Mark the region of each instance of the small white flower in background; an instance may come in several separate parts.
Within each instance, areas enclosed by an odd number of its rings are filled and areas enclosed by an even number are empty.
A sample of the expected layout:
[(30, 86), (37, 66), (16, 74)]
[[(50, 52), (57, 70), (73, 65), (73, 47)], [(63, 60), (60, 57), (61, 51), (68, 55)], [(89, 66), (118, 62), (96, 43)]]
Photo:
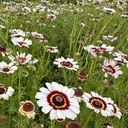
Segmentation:
[(47, 17), (49, 19), (52, 21), (56, 19), (56, 15), (52, 14), (48, 14)]
[(116, 40), (117, 40), (118, 37), (114, 37), (110, 35), (106, 35), (108, 36), (103, 36), (103, 40), (107, 40), (112, 42)]
[(31, 65), (37, 63), (39, 60), (35, 58), (33, 58), (29, 61), (29, 65), (30, 63)]
[(103, 115), (101, 116), (106, 116), (104, 117), (108, 116), (112, 116), (113, 114), (112, 113), (113, 107), (107, 103), (109, 103), (109, 98), (105, 98), (99, 95), (97, 94), (99, 93), (91, 92), (91, 94), (87, 93), (84, 93), (82, 97), (83, 97), (83, 101), (85, 102), (87, 107), (94, 110), (96, 113), (100, 113), (99, 112)]
[(46, 47), (48, 52), (55, 53), (59, 52), (58, 51), (57, 47), (51, 46), (44, 46)]
[(123, 64), (125, 63), (128, 69), (128, 55), (123, 53), (119, 51), (116, 51), (111, 54), (115, 57), (114, 59), (116, 62), (120, 64), (120, 63)]
[(36, 38), (43, 39), (44, 39), (44, 35), (36, 32), (31, 32), (31, 35)]
[(11, 39), (12, 43), (15, 45), (17, 45), (21, 47), (28, 47), (29, 49), (29, 45), (32, 45), (32, 41), (28, 39), (24, 39), (23, 37), (15, 38), (15, 37)]
[(102, 69), (105, 74), (103, 75), (106, 77), (108, 77), (108, 75), (112, 75), (115, 79), (120, 75), (123, 73), (120, 69), (121, 68), (117, 65), (115, 64), (117, 64), (116, 61), (112, 60), (105, 59), (103, 65), (102, 64)]
[(12, 61), (12, 63), (19, 65), (23, 65), (27, 63), (29, 63), (30, 59), (31, 61), (32, 55), (31, 54), (25, 55), (25, 53), (20, 53), (19, 55), (18, 51), (16, 57), (11, 56), (13, 55), (7, 57)]
[(109, 14), (111, 14), (115, 13), (115, 10), (110, 8), (104, 7), (103, 10), (104, 11)]
[(79, 62), (74, 62), (74, 59), (73, 58), (69, 58), (65, 59), (66, 58), (63, 57), (55, 59), (55, 61), (53, 63), (57, 65), (59, 66), (57, 67), (62, 67), (63, 69), (63, 67), (70, 70), (76, 70), (80, 67), (76, 64)]
[(8, 74), (13, 73), (15, 72), (13, 71), (15, 71), (19, 68), (17, 66), (13, 66), (13, 63), (11, 63), (7, 64), (7, 63), (3, 61), (1, 62), (0, 63), (0, 72)]
[(67, 118), (74, 120), (80, 112), (80, 107), (78, 101), (74, 96), (74, 92), (75, 93), (73, 89), (66, 86), (64, 86), (55, 82), (52, 82), (50, 83), (47, 82), (45, 83), (47, 88), (43, 87), (42, 86), (39, 90), (42, 92), (37, 92), (35, 98), (39, 99), (37, 101), (38, 106), (41, 107), (41, 111), (46, 114), (50, 112), (50, 118), (51, 120), (56, 119), (61, 119), (65, 120)]
[(23, 102), (25, 101), (21, 101), (20, 105), (21, 103), (21, 105), (19, 109), (19, 112), (24, 116), (28, 116), (26, 117), (34, 119), (35, 115), (35, 105), (32, 103), (34, 102), (28, 101)]
[(0, 25), (0, 29), (4, 29), (5, 27), (6, 26)]
[(10, 96), (12, 96), (14, 92), (14, 89), (13, 88), (9, 86), (10, 87), (5, 88), (3, 84), (0, 84), (0, 99), (2, 99), (2, 98), (6, 100), (8, 100)]

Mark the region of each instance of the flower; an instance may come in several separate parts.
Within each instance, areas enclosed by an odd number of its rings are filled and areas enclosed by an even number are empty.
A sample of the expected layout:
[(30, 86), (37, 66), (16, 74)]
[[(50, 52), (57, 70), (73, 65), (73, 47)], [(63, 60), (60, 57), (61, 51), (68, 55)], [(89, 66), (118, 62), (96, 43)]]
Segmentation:
[(84, 71), (78, 72), (78, 75), (77, 76), (79, 80), (83, 81), (87, 79), (88, 77), (88, 72)]
[(76, 66), (77, 62), (74, 62), (74, 59), (70, 58), (64, 59), (66, 58), (63, 57), (55, 59), (55, 61), (53, 63), (57, 65), (59, 66), (57, 67), (63, 67), (61, 68), (66, 67), (64, 68), (72, 70), (76, 70), (80, 67), (77, 65)]
[(115, 79), (121, 74), (123, 73), (120, 69), (120, 67), (118, 66), (116, 66), (116, 62), (113, 60), (109, 60), (105, 59), (104, 62), (103, 66), (102, 67), (103, 72), (105, 73), (104, 76), (107, 77), (108, 77), (108, 74), (112, 75)]
[(58, 51), (57, 47), (51, 46), (46, 46), (47, 50), (48, 51), (52, 53), (57, 53)]
[(2, 98), (6, 100), (8, 100), (10, 96), (12, 96), (14, 92), (14, 89), (11, 87), (10, 86), (6, 88), (5, 89), (3, 84), (0, 84), (0, 99), (2, 99)]
[(19, 68), (17, 66), (13, 66), (13, 63), (11, 63), (7, 64), (7, 63), (3, 61), (1, 62), (0, 63), (0, 72), (7, 73), (7, 74), (12, 73), (16, 70)]
[(64, 128), (83, 128), (77, 123), (79, 122), (72, 121), (70, 122), (68, 122), (65, 126)]
[(56, 15), (52, 14), (48, 14), (47, 17), (49, 19), (52, 21), (56, 19)]
[(21, 101), (20, 105), (21, 103), (21, 105), (19, 109), (19, 112), (24, 116), (28, 116), (26, 117), (30, 118), (34, 119), (35, 115), (35, 111), (34, 113), (35, 109), (35, 107), (33, 103), (33, 102), (25, 100), (27, 101), (23, 102), (25, 101)]
[(104, 44), (100, 46), (88, 45), (90, 46), (84, 46), (84, 50), (86, 50), (90, 53), (91, 53), (93, 57), (96, 57), (98, 53), (99, 54), (100, 54), (104, 52), (110, 52), (115, 48), (111, 46), (106, 46), (108, 45)]
[(115, 10), (110, 8), (104, 7), (103, 10), (104, 11), (109, 14), (115, 13)]
[(1, 117), (0, 118), (0, 124), (3, 125), (7, 124), (8, 122), (8, 118), (5, 116)]
[(77, 90), (77, 88), (74, 88), (75, 93), (74, 96), (80, 103), (83, 97), (84, 91), (80, 86)]
[(39, 107), (42, 107), (41, 111), (45, 113), (46, 114), (50, 112), (50, 118), (51, 120), (56, 119), (65, 119), (66, 117), (71, 119), (74, 120), (80, 112), (79, 104), (77, 100), (74, 96), (74, 92), (75, 93), (73, 89), (66, 86), (64, 86), (55, 82), (49, 83), (48, 82), (44, 84), (46, 84), (47, 88), (43, 87), (39, 89), (42, 92), (37, 92), (35, 97), (38, 99), (37, 103)]
[(118, 117), (116, 118), (121, 119), (122, 114), (121, 114), (120, 110), (116, 104), (114, 104), (114, 102), (110, 97), (109, 100), (111, 102), (107, 103), (113, 107), (112, 111), (113, 115), (113, 116)]
[(114, 37), (110, 35), (106, 35), (108, 36), (103, 36), (103, 40), (107, 40), (112, 42), (116, 40), (117, 40), (118, 37)]
[(31, 32), (31, 35), (36, 38), (43, 39), (44, 39), (44, 35), (36, 32)]
[(101, 112), (102, 116), (106, 116), (104, 117), (108, 116), (112, 116), (112, 111), (113, 107), (109, 104), (108, 105), (109, 101), (109, 98), (104, 98), (101, 96), (97, 94), (99, 93), (91, 92), (91, 94), (85, 92), (83, 95), (83, 100), (86, 104), (87, 107), (91, 109), (92, 109), (97, 113)]
[(6, 50), (6, 48), (4, 46), (0, 45), (0, 54), (1, 52), (2, 56), (5, 56)]
[(29, 45), (32, 45), (32, 41), (28, 39), (24, 39), (23, 37), (15, 38), (15, 37), (11, 39), (12, 43), (15, 45), (17, 45), (21, 47), (29, 47)]
[(26, 53), (20, 53), (19, 55), (18, 51), (16, 57), (11, 56), (13, 55), (7, 57), (12, 61), (12, 63), (19, 65), (23, 65), (27, 63), (29, 63), (29, 62), (31, 59), (32, 55), (30, 54), (29, 53), (26, 57), (25, 54)]
[(127, 69), (128, 67), (128, 55), (123, 53), (119, 51), (116, 51), (111, 54), (115, 57), (114, 59), (117, 63), (121, 63), (122, 64), (126, 63)]

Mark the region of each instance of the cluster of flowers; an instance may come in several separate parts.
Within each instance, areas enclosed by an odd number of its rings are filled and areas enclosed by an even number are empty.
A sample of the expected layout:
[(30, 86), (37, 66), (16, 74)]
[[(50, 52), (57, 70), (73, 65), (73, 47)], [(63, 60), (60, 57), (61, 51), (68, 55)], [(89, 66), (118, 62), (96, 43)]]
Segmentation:
[(80, 112), (80, 102), (83, 101), (86, 103), (86, 107), (87, 107), (94, 110), (97, 113), (101, 112), (102, 116), (108, 117), (106, 116), (115, 116), (120, 119), (122, 114), (121, 114), (120, 110), (111, 98), (103, 97), (94, 92), (90, 92), (92, 93), (90, 94), (86, 92), (80, 88), (76, 89), (77, 88), (69, 88), (66, 86), (64, 86), (55, 82), (48, 83), (48, 82), (44, 84), (46, 84), (46, 88), (44, 87), (39, 88), (40, 92), (37, 92), (35, 98), (38, 99), (37, 102), (38, 106), (41, 107), (41, 111), (46, 114), (50, 112), (50, 118), (51, 120), (56, 119), (56, 120), (61, 119), (65, 120), (67, 118), (74, 120)]
[[(100, 56), (98, 57), (102, 58), (104, 58), (104, 61), (102, 66), (101, 64), (102, 69), (105, 74), (103, 75), (106, 77), (108, 77), (108, 74), (112, 75), (115, 79), (116, 78), (121, 74), (123, 73), (120, 68), (119, 66), (120, 64), (122, 65), (126, 64), (127, 68), (128, 66), (128, 55), (123, 53), (120, 51), (115, 51), (113, 46), (108, 46), (105, 44), (104, 44), (100, 46), (88, 45), (90, 46), (84, 46), (84, 50), (88, 51), (93, 57), (97, 57), (99, 54)], [(107, 52), (112, 55), (113, 58), (109, 60), (108, 60), (106, 56), (104, 56), (106, 57), (102, 56), (104, 52)]]

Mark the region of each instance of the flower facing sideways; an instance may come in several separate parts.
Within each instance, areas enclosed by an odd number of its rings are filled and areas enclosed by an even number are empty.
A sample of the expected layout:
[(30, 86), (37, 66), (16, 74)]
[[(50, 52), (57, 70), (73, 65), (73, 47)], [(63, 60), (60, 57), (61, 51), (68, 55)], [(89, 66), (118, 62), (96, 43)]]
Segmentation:
[(51, 46), (46, 46), (48, 52), (55, 53), (59, 52), (58, 51), (57, 47)]
[(8, 100), (10, 96), (12, 96), (14, 92), (14, 89), (11, 87), (9, 87), (5, 88), (3, 84), (0, 84), (0, 99), (2, 99), (2, 98), (6, 100)]
[(115, 79), (121, 74), (123, 73), (120, 69), (120, 67), (115, 64), (117, 63), (113, 60), (109, 60), (105, 59), (104, 62), (103, 66), (102, 67), (103, 72), (105, 73), (104, 76), (107, 77), (108, 77), (108, 74), (112, 75)]
[(112, 116), (113, 114), (112, 115), (113, 106), (107, 103), (109, 103), (109, 98), (104, 98), (97, 94), (98, 93), (92, 92), (90, 93), (92, 94), (84, 93), (83, 96), (83, 100), (86, 104), (87, 107), (91, 109), (92, 109), (97, 113), (101, 112), (102, 116), (106, 116), (104, 117), (108, 116)]
[(70, 70), (76, 70), (80, 67), (77, 65), (76, 66), (77, 62), (74, 62), (74, 59), (70, 58), (64, 59), (66, 58), (62, 57), (60, 58), (55, 59), (54, 64), (58, 65), (58, 67), (62, 67), (63, 69), (63, 67)]
[(42, 107), (41, 111), (46, 114), (50, 112), (50, 118), (51, 120), (56, 119), (62, 119), (69, 118), (73, 120), (75, 119), (80, 112), (79, 104), (77, 100), (74, 96), (74, 92), (75, 93), (73, 89), (66, 86), (64, 86), (55, 82), (51, 82), (53, 83), (46, 83), (47, 88), (43, 87), (39, 89), (42, 92), (37, 92), (35, 97), (38, 99), (37, 103), (39, 107)]
[(11, 63), (7, 64), (7, 63), (3, 61), (1, 62), (0, 63), (0, 72), (8, 74), (12, 73), (16, 70), (19, 68), (17, 66), (13, 66), (13, 63)]
[(24, 101), (26, 102), (23, 101), (20, 103), (21, 105), (19, 109), (19, 112), (24, 116), (28, 116), (26, 117), (34, 119), (35, 115), (35, 108), (34, 104), (30, 101)]

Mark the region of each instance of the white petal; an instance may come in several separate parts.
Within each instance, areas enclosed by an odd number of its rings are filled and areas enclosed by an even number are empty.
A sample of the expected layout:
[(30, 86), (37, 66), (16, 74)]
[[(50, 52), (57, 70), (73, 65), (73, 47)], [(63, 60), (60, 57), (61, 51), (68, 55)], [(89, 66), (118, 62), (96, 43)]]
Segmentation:
[(58, 119), (56, 110), (52, 109), (50, 113), (50, 118), (51, 120), (56, 119)]
[(48, 105), (43, 107), (42, 107), (41, 111), (45, 113), (46, 115), (52, 108), (52, 107)]
[(57, 110), (57, 117), (60, 119), (65, 119), (65, 115), (64, 115), (63, 111), (59, 110)]
[(51, 92), (47, 89), (43, 87), (42, 86), (39, 90), (43, 93), (48, 94)]
[(69, 96), (67, 97), (72, 97), (74, 95), (75, 91), (72, 89), (68, 89), (66, 92), (66, 94)]

